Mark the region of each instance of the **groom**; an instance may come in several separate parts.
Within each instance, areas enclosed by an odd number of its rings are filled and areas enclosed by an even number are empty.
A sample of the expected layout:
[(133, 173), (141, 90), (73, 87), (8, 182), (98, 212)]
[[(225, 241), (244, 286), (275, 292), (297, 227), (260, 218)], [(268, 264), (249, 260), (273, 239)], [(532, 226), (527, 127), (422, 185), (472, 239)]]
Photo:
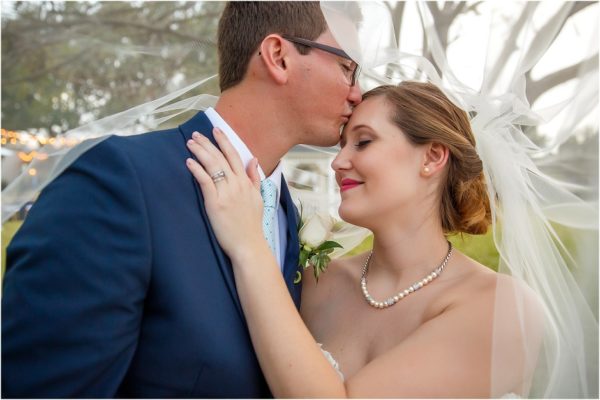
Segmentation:
[(278, 207), (275, 222), (275, 251), (279, 258), (283, 276), (298, 306), (300, 287), (293, 284), (298, 262), (298, 244), (294, 206), (281, 171), (280, 158), (297, 143), (329, 146), (338, 142), (339, 130), (361, 98), (356, 82), (356, 64), (340, 51), (316, 2), (235, 2), (227, 5), (220, 20), (218, 41), (221, 96), (215, 108), (199, 113), (178, 128), (130, 137), (111, 137), (84, 154), (42, 193), (9, 248), (2, 298), (2, 396), (7, 397), (266, 397), (271, 396), (252, 348), (234, 283), (230, 262), (218, 245), (205, 213), (201, 193), (184, 162), (190, 155), (185, 144), (195, 130), (212, 138), (212, 127), (219, 127), (228, 135), (245, 161), (257, 157), (264, 176), (275, 184)]

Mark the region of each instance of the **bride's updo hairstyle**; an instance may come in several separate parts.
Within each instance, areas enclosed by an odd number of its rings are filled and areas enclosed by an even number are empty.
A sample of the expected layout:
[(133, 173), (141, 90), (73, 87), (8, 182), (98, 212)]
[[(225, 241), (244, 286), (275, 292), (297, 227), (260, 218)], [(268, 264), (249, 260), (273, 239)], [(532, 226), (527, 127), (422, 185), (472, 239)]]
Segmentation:
[(391, 121), (401, 129), (411, 143), (418, 145), (440, 143), (449, 149), (446, 183), (441, 189), (441, 199), (440, 212), (444, 233), (485, 234), (491, 222), (490, 205), (483, 173), (482, 163), (476, 151), (475, 140), (466, 112), (452, 103), (438, 87), (429, 83), (405, 81), (396, 86), (384, 85), (371, 90), (363, 95), (363, 100), (370, 97), (383, 96), (393, 109)]

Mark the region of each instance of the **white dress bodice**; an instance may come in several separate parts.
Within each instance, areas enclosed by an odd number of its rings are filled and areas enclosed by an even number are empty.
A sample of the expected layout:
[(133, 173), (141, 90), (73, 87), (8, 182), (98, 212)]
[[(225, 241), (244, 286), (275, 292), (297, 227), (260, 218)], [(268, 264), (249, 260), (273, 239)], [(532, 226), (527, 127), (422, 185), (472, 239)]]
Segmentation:
[(326, 359), (329, 361), (336, 371), (340, 377), (343, 382), (344, 380), (344, 376), (340, 369), (338, 362), (334, 359), (330, 352), (324, 349), (323, 348), (321, 343), (317, 343)]

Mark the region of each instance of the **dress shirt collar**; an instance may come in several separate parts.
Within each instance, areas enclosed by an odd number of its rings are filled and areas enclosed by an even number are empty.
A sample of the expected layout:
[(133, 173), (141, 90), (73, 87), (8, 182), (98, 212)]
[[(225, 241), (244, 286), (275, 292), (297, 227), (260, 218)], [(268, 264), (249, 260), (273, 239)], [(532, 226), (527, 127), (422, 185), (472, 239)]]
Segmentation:
[[(205, 114), (208, 118), (213, 126), (221, 129), (227, 137), (240, 156), (245, 169), (248, 164), (254, 157), (253, 155), (246, 145), (229, 125), (217, 112), (214, 108), (210, 107), (206, 109)], [(282, 164), (280, 161), (271, 175), (266, 179), (270, 179), (275, 185), (277, 189), (277, 205), (279, 206), (280, 201), (282, 174)], [(261, 180), (265, 179), (265, 175), (260, 165), (259, 164), (258, 169)]]

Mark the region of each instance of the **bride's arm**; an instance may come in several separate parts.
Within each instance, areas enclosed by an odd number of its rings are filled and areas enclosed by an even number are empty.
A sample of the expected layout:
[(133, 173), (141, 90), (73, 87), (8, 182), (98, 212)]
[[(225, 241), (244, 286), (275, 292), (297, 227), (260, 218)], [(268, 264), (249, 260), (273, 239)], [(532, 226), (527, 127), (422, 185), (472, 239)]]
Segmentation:
[[(285, 285), (282, 275), (262, 233), (262, 200), (257, 189), (260, 184), (256, 168), (256, 160), (249, 164), (249, 179), (236, 152), (223, 134), (216, 130), (214, 137), (228, 160), (204, 137), (197, 137), (195, 142), (191, 141), (187, 144), (203, 166), (191, 160), (187, 161), (188, 166), (200, 184), (205, 200), (205, 205), (214, 231), (221, 245), (232, 261), (236, 284), (253, 343), (259, 362), (274, 397), (348, 397), (345, 388), (336, 371), (326, 359), (298, 313)], [(209, 176), (220, 170), (226, 171), (226, 180), (215, 182)]]
[(238, 256), (232, 258), (236, 283), (238, 291), (251, 336), (261, 367), (274, 396), (278, 398), (283, 397), (305, 398), (316, 397), (333, 397), (338, 398), (347, 397), (345, 388), (337, 373), (326, 359), (299, 315), (286, 288), (280, 271), (267, 245), (248, 257)]

